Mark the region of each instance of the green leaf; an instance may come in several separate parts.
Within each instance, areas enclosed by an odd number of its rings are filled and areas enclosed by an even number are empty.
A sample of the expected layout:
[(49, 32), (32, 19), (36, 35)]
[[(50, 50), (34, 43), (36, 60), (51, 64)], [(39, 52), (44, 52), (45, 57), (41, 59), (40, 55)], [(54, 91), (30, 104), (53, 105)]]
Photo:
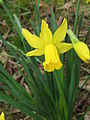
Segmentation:
[(79, 38), (80, 28), (81, 30), (82, 21), (84, 16), (84, 12), (82, 12), (81, 15), (79, 24), (78, 29), (78, 36)]
[(31, 20), (30, 19), (30, 23), (33, 29), (34, 33), (38, 36), (37, 30), (33, 21)]
[(18, 29), (19, 27), (20, 33), (22, 31), (22, 27), (20, 22), (17, 16), (16, 15), (15, 13), (14, 15), (15, 21), (17, 25)]
[(2, 6), (9, 17), (16, 30), (18, 34), (21, 39), (23, 46), (25, 51), (27, 51), (25, 45), (25, 43), (23, 42), (25, 42), (21, 33), (18, 27), (17, 26), (17, 25), (14, 20), (13, 17), (13, 16), (9, 11), (4, 2), (3, 1)]
[(35, 10), (37, 17), (36, 15), (37, 27), (37, 32), (38, 36), (40, 36), (41, 26), (41, 24), (40, 14), (39, 7), (39, 0), (37, 0), (37, 4), (35, 8)]
[(62, 84), (60, 80), (60, 76), (59, 76), (57, 71), (54, 71), (54, 73), (56, 80), (59, 91), (60, 97), (60, 105), (61, 117), (63, 114), (63, 110), (64, 112), (64, 116), (62, 116), (66, 119), (64, 120), (68, 120), (68, 112), (66, 100), (64, 95), (64, 91), (62, 87)]
[(80, 5), (80, 1), (78, 0), (77, 3), (76, 13), (74, 26), (74, 32), (76, 35), (77, 26), (78, 22), (78, 18)]
[(51, 0), (44, 0), (44, 2), (48, 4), (50, 1)]
[(83, 87), (84, 87), (84, 84), (85, 86), (88, 81), (89, 79), (90, 81), (90, 74), (82, 85), (78, 90), (78, 94)]
[[(71, 76), (71, 80), (69, 88), (69, 92), (68, 101), (68, 115), (69, 115), (68, 118), (70, 120), (72, 119), (72, 113), (73, 113), (72, 109), (73, 105), (72, 107), (72, 101), (75, 88), (75, 65), (77, 64), (74, 64), (72, 70)], [(69, 113), (70, 113), (71, 114), (69, 114)]]
[(57, 29), (58, 28), (55, 17), (53, 10), (51, 10), (51, 23), (50, 21), (51, 25), (52, 32), (54, 35), (54, 33)]
[(90, 27), (88, 27), (88, 31), (85, 38), (85, 43), (86, 43), (89, 37), (90, 31)]
[(19, 103), (19, 102), (15, 100), (11, 97), (5, 94), (0, 92), (0, 100), (1, 102), (5, 102), (13, 106), (14, 107), (18, 108), (19, 109), (24, 113), (27, 115), (34, 117), (35, 115), (29, 108), (25, 106), (21, 103)]

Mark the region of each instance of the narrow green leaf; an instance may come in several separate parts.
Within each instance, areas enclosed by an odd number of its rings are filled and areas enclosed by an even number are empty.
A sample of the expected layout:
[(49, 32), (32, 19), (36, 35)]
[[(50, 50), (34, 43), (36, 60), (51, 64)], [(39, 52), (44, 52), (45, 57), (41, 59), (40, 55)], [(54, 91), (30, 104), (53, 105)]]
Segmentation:
[[(74, 111), (71, 111), (73, 106), (72, 105), (72, 101), (75, 87), (75, 65), (77, 64), (74, 64), (72, 70), (71, 76), (71, 80), (69, 88), (69, 92), (68, 101), (68, 120), (71, 120), (72, 118), (72, 112)], [(70, 114), (69, 115), (69, 113), (70, 113)]]
[(88, 31), (85, 38), (85, 43), (86, 43), (89, 37), (90, 33), (90, 27), (88, 27)]
[(78, 94), (80, 91), (84, 86), (84, 84), (85, 86), (88, 81), (89, 79), (90, 81), (90, 76), (88, 76), (84, 83), (82, 85), (78, 90)]
[(84, 16), (84, 12), (82, 12), (81, 15), (79, 24), (78, 29), (78, 35), (77, 35), (79, 38), (80, 28), (81, 30), (82, 21)]
[(36, 15), (37, 25), (37, 32), (38, 36), (40, 36), (41, 26), (41, 24), (40, 14), (39, 7), (39, 0), (37, 0), (37, 4), (35, 8), (35, 10), (37, 17)]
[(17, 32), (20, 37), (23, 44), (24, 50), (27, 51), (25, 46), (24, 41), (22, 34), (21, 34), (19, 29), (18, 29), (17, 25), (14, 20), (13, 17), (13, 16), (9, 11), (4, 2), (3, 1), (2, 6), (9, 17)]
[(54, 35), (54, 33), (57, 29), (58, 28), (55, 17), (53, 10), (51, 10), (51, 23), (50, 21), (51, 25), (52, 32)]
[(17, 25), (18, 29), (19, 27), (20, 33), (22, 31), (22, 27), (20, 22), (17, 16), (16, 15), (15, 13), (14, 15), (15, 21)]
[(30, 23), (33, 29), (35, 35), (36, 34), (38, 36), (37, 30), (33, 21), (31, 20), (30, 19)]
[(64, 92), (62, 88), (62, 84), (60, 80), (60, 76), (58, 76), (57, 71), (54, 71), (54, 73), (57, 83), (59, 91), (60, 97), (60, 105), (61, 109), (59, 110), (63, 110), (61, 112), (62, 115), (64, 109), (64, 113), (65, 117), (64, 115), (65, 119), (66, 120), (68, 120), (68, 113), (67, 104), (65, 99)]
[(5, 102), (9, 104), (9, 105), (13, 105), (12, 106), (17, 108), (21, 110), (21, 111), (27, 115), (34, 117), (35, 115), (30, 109), (17, 101), (16, 101), (13, 99), (11, 99), (13, 98), (3, 93), (0, 93), (0, 100), (1, 102)]
[(76, 14), (75, 18), (74, 31), (75, 35), (76, 33), (78, 21), (78, 18), (80, 5), (80, 1), (78, 0), (77, 3)]

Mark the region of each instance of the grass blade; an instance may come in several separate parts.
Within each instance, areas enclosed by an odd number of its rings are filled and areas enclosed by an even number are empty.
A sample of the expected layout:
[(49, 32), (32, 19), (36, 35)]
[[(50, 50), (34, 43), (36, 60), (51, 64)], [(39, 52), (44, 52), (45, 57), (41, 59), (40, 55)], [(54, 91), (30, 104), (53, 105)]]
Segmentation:
[(75, 35), (76, 33), (78, 21), (78, 18), (80, 5), (80, 1), (78, 0), (77, 3), (76, 14), (75, 18), (74, 31)]
[(17, 25), (14, 20), (13, 17), (13, 16), (9, 11), (4, 2), (1, 3), (3, 4), (1, 4), (5, 11), (9, 17), (17, 32), (20, 37), (25, 51), (27, 51), (25, 46), (24, 41), (22, 34), (21, 34), (19, 29), (18, 29)]

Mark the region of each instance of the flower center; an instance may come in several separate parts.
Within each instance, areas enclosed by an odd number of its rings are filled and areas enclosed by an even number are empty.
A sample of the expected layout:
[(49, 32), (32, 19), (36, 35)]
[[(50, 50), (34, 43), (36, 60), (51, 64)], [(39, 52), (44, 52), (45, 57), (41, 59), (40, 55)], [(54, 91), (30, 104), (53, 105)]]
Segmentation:
[(45, 62), (43, 62), (44, 68), (45, 71), (50, 72), (54, 71), (54, 69), (58, 70), (59, 69), (62, 67), (62, 64), (59, 58), (59, 56), (56, 46), (52, 45), (54, 44), (48, 44), (50, 45), (46, 45), (45, 50)]

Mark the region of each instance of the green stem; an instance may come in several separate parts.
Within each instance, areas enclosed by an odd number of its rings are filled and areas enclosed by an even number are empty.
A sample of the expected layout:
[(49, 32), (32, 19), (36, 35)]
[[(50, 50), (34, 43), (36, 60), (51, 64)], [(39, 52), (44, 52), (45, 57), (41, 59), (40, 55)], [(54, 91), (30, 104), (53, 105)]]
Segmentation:
[(55, 100), (55, 94), (54, 85), (53, 72), (50, 73), (51, 77), (51, 89), (54, 100)]

